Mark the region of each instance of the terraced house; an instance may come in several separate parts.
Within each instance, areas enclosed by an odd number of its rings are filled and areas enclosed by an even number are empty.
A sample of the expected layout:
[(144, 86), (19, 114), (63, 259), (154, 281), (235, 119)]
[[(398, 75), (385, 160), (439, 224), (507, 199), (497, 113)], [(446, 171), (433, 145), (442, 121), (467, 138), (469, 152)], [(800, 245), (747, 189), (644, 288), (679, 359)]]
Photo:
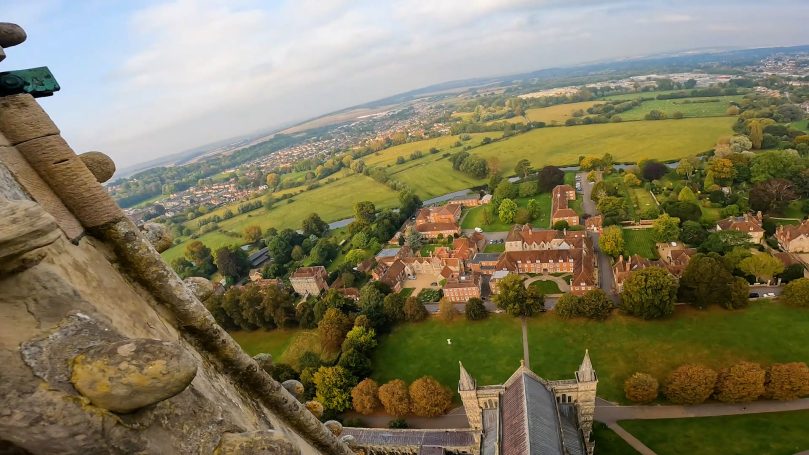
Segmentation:
[(576, 191), (571, 185), (558, 185), (552, 189), (551, 223), (554, 224), (560, 221), (566, 221), (569, 226), (579, 225), (579, 216), (574, 210), (569, 207), (569, 201), (576, 199)]

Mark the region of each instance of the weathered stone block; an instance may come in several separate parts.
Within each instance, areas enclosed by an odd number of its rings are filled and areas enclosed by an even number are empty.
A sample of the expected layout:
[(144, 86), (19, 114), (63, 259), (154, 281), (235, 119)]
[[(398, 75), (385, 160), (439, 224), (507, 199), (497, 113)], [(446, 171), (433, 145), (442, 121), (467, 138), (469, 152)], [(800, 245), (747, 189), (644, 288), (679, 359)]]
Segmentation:
[(179, 393), (187, 387), (196, 374), (197, 367), (194, 358), (176, 343), (144, 339), (126, 340), (94, 347), (87, 350), (73, 359), (71, 381), (78, 391), (95, 405), (115, 412), (126, 413), (162, 401)]
[(214, 455), (267, 455), (271, 454), (286, 455), (296, 455), (301, 453), (300, 450), (280, 433), (272, 430), (264, 430), (240, 433), (227, 433), (223, 434), (219, 445), (214, 451)]
[(189, 277), (184, 280), (185, 285), (190, 289), (197, 299), (203, 302), (209, 298), (213, 293), (214, 290), (213, 285), (210, 280), (200, 277)]
[(50, 244), (57, 240), (61, 234), (53, 217), (46, 212), (36, 202), (25, 200), (0, 200), (0, 274), (19, 271), (34, 265), (40, 261), (44, 256), (27, 254), (32, 251)]
[(116, 168), (114, 161), (104, 153), (95, 151), (79, 154), (79, 157), (95, 177), (100, 184), (107, 181), (114, 175)]
[(172, 246), (173, 236), (166, 226), (162, 224), (150, 222), (151, 223), (146, 223), (141, 227), (141, 231), (146, 238), (158, 252), (162, 252), (168, 249)]
[(46, 136), (59, 134), (59, 130), (47, 114), (30, 94), (16, 94), (0, 98), (0, 129), (13, 146), (14, 145), (34, 139)]

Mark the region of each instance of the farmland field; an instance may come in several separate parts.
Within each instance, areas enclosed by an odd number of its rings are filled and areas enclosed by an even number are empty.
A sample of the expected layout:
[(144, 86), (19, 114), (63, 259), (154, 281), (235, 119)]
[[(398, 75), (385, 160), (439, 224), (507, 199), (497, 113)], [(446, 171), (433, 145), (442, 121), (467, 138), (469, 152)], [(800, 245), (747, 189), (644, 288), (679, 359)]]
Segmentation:
[[(597, 101), (582, 102), (562, 104), (541, 108), (533, 108), (525, 110), (525, 116), (514, 117), (504, 120), (513, 123), (525, 123), (527, 117), (527, 121), (543, 122), (547, 124), (557, 123), (558, 124), (564, 124), (565, 120), (572, 117), (573, 112), (580, 109), (586, 112), (586, 109), (599, 102)], [(494, 120), (497, 122), (502, 120)]]
[[(407, 160), (410, 154), (416, 151), (421, 151), (425, 157), (412, 162), (415, 163), (433, 156), (436, 158), (439, 156), (430, 155), (429, 150), (436, 147), (441, 153), (457, 151), (461, 147), (453, 147), (454, 143), (460, 140), (458, 135), (453, 136), (444, 136), (407, 143), (395, 146), (367, 156), (362, 158), (365, 163), (371, 166), (384, 166), (395, 164), (397, 158), (401, 156)], [(462, 141), (463, 145), (477, 146), (485, 136), (494, 139), (501, 137), (502, 133), (498, 131), (484, 133), (470, 133), (471, 139), (467, 141)]]
[(641, 420), (622, 421), (618, 424), (631, 433), (659, 455), (670, 455), (688, 453), (711, 455), (737, 455), (750, 454), (789, 455), (809, 449), (809, 434), (806, 430), (809, 419), (809, 411), (794, 411), (773, 413), (679, 419)]
[[(731, 102), (739, 102), (744, 97), (740, 95), (733, 96), (725, 96), (676, 99), (666, 100), (655, 100), (645, 101), (639, 106), (630, 110), (618, 114), (624, 121), (631, 120), (643, 120), (645, 115), (652, 110), (658, 110), (664, 112), (669, 118), (677, 111), (681, 112), (686, 118), (691, 117), (710, 117), (727, 116), (726, 111)], [(630, 100), (638, 97), (638, 95), (624, 98)], [(718, 100), (709, 102), (708, 100)]]
[(646, 258), (653, 259), (659, 258), (656, 248), (651, 229), (623, 229), (624, 245), (624, 257), (636, 254)]

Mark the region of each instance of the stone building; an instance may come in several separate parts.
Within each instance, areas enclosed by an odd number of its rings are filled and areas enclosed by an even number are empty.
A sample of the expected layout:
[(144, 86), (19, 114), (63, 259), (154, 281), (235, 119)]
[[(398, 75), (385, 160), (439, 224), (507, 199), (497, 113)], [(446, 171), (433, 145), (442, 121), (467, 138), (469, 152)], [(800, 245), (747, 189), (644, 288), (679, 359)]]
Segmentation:
[(775, 233), (775, 237), (781, 247), (786, 251), (792, 253), (809, 253), (809, 220), (804, 220), (801, 224), (796, 226), (790, 225), (779, 225)]
[(301, 295), (311, 295), (318, 296), (329, 288), (327, 281), (328, 277), (328, 273), (324, 266), (315, 266), (311, 267), (302, 267), (297, 269), (290, 277), (290, 282), (295, 292)]
[(746, 213), (744, 215), (737, 217), (728, 217), (717, 222), (716, 227), (717, 231), (726, 230), (733, 230), (746, 233), (750, 236), (752, 242), (758, 244), (763, 242), (765, 232), (762, 226), (762, 222), (761, 211), (756, 216)]
[(576, 192), (574, 188), (566, 184), (557, 186), (552, 189), (551, 225), (561, 221), (566, 221), (569, 226), (579, 225), (579, 216), (574, 210), (569, 207), (569, 201), (576, 199)]
[[(101, 184), (114, 174), (114, 162), (99, 152), (77, 155), (61, 136), (59, 130), (30, 93), (22, 90), (0, 97), (0, 359), (3, 365), (0, 381), (0, 452), (26, 454), (209, 454), (213, 453), (352, 454), (350, 437), (341, 437), (339, 424), (323, 425), (287, 388), (300, 394), (299, 384), (279, 384), (219, 326), (201, 302), (213, 292), (209, 282), (197, 279), (186, 285), (157, 253), (171, 243), (167, 232), (142, 230), (126, 217)], [(3, 49), (23, 41), (26, 34), (14, 24), (0, 24), (0, 61)]]
[(451, 301), (457, 303), (466, 303), (472, 298), (481, 298), (481, 280), (479, 275), (469, 275), (449, 278), (443, 288), (444, 296)]
[(598, 378), (590, 360), (589, 353), (585, 352), (584, 359), (572, 379), (552, 381), (545, 380), (529, 369), (523, 362), (505, 383), (497, 385), (479, 385), (461, 364), (458, 388), (469, 425), (468, 429), (399, 430), (346, 428), (344, 432), (354, 437), (355, 445), (377, 454), (407, 454), (411, 455), (455, 453), (481, 455), (593, 455), (595, 441), (591, 439)]

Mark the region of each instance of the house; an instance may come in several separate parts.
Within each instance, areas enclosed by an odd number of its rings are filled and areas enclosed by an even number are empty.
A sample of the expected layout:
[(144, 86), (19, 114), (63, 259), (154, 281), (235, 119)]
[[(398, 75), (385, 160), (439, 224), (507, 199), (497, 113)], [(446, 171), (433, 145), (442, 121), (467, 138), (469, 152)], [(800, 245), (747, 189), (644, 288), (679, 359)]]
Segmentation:
[(624, 281), (635, 271), (650, 267), (660, 267), (676, 278), (680, 278), (684, 272), (691, 258), (697, 253), (697, 249), (689, 248), (680, 242), (672, 242), (668, 243), (658, 243), (657, 248), (660, 255), (660, 259), (656, 260), (649, 259), (636, 255), (629, 256), (625, 258), (622, 254), (616, 261), (613, 266), (615, 289), (618, 293), (622, 292)]
[(576, 193), (574, 188), (569, 185), (558, 185), (552, 190), (551, 225), (561, 221), (566, 221), (571, 226), (579, 224), (579, 216), (573, 209), (569, 208), (569, 200), (576, 200)]
[(416, 231), (426, 238), (432, 238), (454, 236), (460, 235), (461, 229), (459, 224), (462, 208), (461, 204), (450, 203), (442, 206), (437, 207), (423, 208), (418, 211), (416, 218), (414, 227)]
[(800, 225), (781, 225), (776, 228), (775, 237), (781, 247), (786, 251), (792, 253), (809, 253), (809, 220), (804, 220)]
[(301, 295), (313, 295), (318, 296), (322, 292), (328, 290), (329, 287), (327, 282), (328, 274), (324, 266), (314, 266), (312, 267), (302, 267), (297, 269), (290, 277), (290, 282), (295, 292)]
[(498, 286), (501, 280), (511, 273), (507, 270), (497, 270), (492, 273), (489, 282), (489, 287), (492, 294), (498, 294), (499, 292)]
[(446, 283), (443, 288), (444, 297), (455, 303), (466, 303), (472, 298), (481, 298), (481, 280), (479, 275), (472, 275), (464, 275), (456, 277), (452, 277), (448, 278)]
[(476, 253), (468, 263), (470, 270), (474, 273), (490, 275), (496, 271), (497, 263), (502, 253)]
[(372, 278), (385, 284), (391, 288), (395, 292), (399, 292), (403, 287), (403, 282), (408, 278), (406, 267), (404, 263), (401, 259), (397, 258), (391, 264), (379, 263), (377, 266), (372, 272)]
[(350, 299), (354, 301), (359, 301), (360, 296), (358, 288), (352, 287), (346, 288), (342, 287), (335, 290), (343, 296)]
[(733, 230), (747, 233), (750, 237), (752, 242), (757, 244), (762, 243), (764, 236), (764, 230), (762, 226), (762, 219), (760, 211), (756, 216), (747, 213), (739, 217), (729, 217), (717, 222), (716, 227), (717, 231), (728, 230)]
[(599, 214), (600, 215), (591, 216), (585, 220), (585, 229), (590, 232), (601, 233), (603, 226), (603, 216)]
[(576, 248), (582, 248), (584, 244), (589, 242), (585, 231), (577, 231), (538, 229), (533, 229), (529, 224), (513, 226), (507, 235), (504, 244), (506, 252), (513, 251), (554, 250)]

